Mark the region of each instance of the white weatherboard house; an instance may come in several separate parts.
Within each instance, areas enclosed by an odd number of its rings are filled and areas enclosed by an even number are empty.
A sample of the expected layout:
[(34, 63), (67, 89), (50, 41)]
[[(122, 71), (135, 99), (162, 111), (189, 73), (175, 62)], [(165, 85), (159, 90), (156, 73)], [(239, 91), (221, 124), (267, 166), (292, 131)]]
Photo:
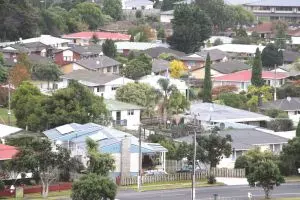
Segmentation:
[(201, 121), (202, 124), (210, 124), (231, 123), (238, 123), (256, 126), (261, 126), (265, 125), (266, 121), (270, 121), (270, 117), (260, 114), (244, 110), (238, 109), (223, 105), (211, 103), (193, 102), (190, 107), (190, 111), (189, 115), (184, 116), (188, 120), (192, 120), (195, 118), (200, 121)]
[(59, 84), (59, 88), (63, 88), (67, 87), (70, 80), (75, 80), (91, 89), (96, 95), (104, 97), (106, 99), (115, 99), (116, 90), (120, 87), (127, 84), (128, 83), (132, 83), (135, 81), (134, 80), (119, 76), (120, 75), (112, 74), (103, 74), (99, 72), (95, 71), (83, 70), (77, 70), (65, 75), (62, 75), (61, 77), (63, 81)]
[(289, 119), (291, 119), (294, 123), (294, 125), (297, 125), (299, 121), (300, 117), (300, 98), (296, 97), (287, 97), (287, 98), (269, 102), (263, 103), (263, 104), (260, 108), (261, 110), (265, 110), (274, 109), (285, 111), (288, 115)]
[[(111, 154), (115, 161), (115, 170), (110, 173), (114, 177), (119, 176), (124, 177), (138, 174), (139, 168), (139, 145), (138, 138), (128, 133), (96, 124), (92, 123), (84, 124), (71, 123), (45, 131), (44, 134), (52, 141), (56, 144), (59, 144), (71, 150), (71, 156), (80, 158), (86, 164), (88, 160), (87, 155), (87, 151), (85, 143), (86, 139), (89, 138), (95, 141), (99, 144), (99, 152)], [(142, 142), (141, 146), (143, 161), (143, 166), (147, 166), (149, 159), (156, 160), (160, 160), (155, 167), (162, 170), (165, 170), (165, 162), (167, 149), (156, 143), (148, 143)]]
[(143, 107), (132, 104), (122, 102), (114, 100), (106, 100), (108, 99), (104, 100), (107, 109), (110, 113), (112, 118), (113, 125), (118, 126), (122, 126), (132, 130), (137, 130), (140, 124), (141, 111)]
[[(219, 163), (217, 167), (220, 168), (234, 168), (234, 165), (237, 158), (245, 153), (249, 150), (258, 147), (262, 151), (269, 150), (275, 154), (279, 154), (281, 152), (283, 145), (287, 144), (288, 140), (289, 139), (270, 133), (270, 130), (266, 130), (257, 128), (247, 128), (243, 129), (229, 129), (221, 131), (217, 133), (224, 137), (227, 135), (231, 135), (232, 141), (231, 145), (232, 147), (232, 154), (227, 158), (224, 156), (222, 160)], [(193, 141), (193, 135), (188, 136), (176, 139), (176, 141), (181, 142), (186, 142), (191, 144)]]

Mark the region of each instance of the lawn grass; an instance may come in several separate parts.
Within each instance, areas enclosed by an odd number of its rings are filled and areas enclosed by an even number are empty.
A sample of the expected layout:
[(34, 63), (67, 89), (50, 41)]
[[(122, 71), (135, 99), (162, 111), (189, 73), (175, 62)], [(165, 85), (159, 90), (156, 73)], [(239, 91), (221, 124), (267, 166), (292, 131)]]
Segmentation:
[[(66, 191), (54, 192), (49, 192), (48, 198), (46, 199), (55, 200), (65, 198), (70, 198), (71, 192), (71, 190), (64, 190)], [(24, 195), (24, 198), (1, 198), (0, 196), (0, 199), (11, 200), (20, 200), (27, 199), (38, 200), (42, 200), (44, 199), (40, 193), (35, 193), (31, 194), (28, 194)]]
[[(190, 180), (186, 181), (182, 181), (164, 182), (148, 184), (143, 184), (141, 190), (142, 191), (162, 190), (176, 189), (183, 188), (190, 188), (191, 186), (192, 185)], [(219, 186), (224, 185), (223, 183), (209, 184), (207, 184), (207, 180), (203, 180), (199, 181), (196, 181), (196, 187), (204, 187)], [(130, 189), (131, 190), (137, 190), (137, 185), (132, 185), (130, 186), (125, 186), (119, 187), (119, 189), (124, 190)]]
[[(6, 108), (0, 108), (0, 123), (8, 125), (9, 124), (8, 121), (8, 109)], [(12, 112), (11, 117), (11, 125), (14, 126), (16, 125), (16, 119), (12, 111), (10, 112)]]

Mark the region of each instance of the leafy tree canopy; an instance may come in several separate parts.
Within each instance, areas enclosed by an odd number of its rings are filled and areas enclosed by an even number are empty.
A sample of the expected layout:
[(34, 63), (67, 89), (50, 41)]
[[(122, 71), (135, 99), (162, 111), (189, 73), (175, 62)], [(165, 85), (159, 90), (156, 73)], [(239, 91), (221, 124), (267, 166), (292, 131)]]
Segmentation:
[(283, 58), (282, 51), (278, 51), (280, 50), (272, 43), (269, 43), (263, 50), (261, 55), (262, 65), (267, 68), (273, 69), (275, 66), (275, 65), (279, 66), (282, 65), (283, 61)]
[(171, 63), (170, 61), (170, 65), (171, 77), (176, 78), (180, 78), (180, 77), (187, 69), (187, 68), (182, 61), (174, 60)]
[(105, 55), (109, 57), (113, 58), (115, 57), (117, 53), (117, 49), (115, 44), (113, 40), (106, 40), (102, 45), (102, 50), (104, 54)]
[(103, 12), (106, 14), (111, 16), (112, 18), (116, 20), (120, 20), (122, 17), (122, 2), (119, 0), (104, 0), (103, 3)]
[(194, 5), (180, 4), (175, 8), (174, 13), (174, 18), (172, 21), (173, 31), (173, 35), (169, 38), (168, 42), (171, 46), (173, 48), (180, 51), (187, 53), (191, 53), (199, 50), (200, 46), (204, 44), (202, 43), (209, 38), (212, 32), (212, 24), (210, 19), (205, 12), (200, 9), (199, 7)]
[(298, 174), (298, 168), (300, 168), (300, 137), (298, 136), (290, 140), (289, 140), (287, 145), (283, 146), (282, 153), (281, 151), (280, 158), (282, 171), (284, 174), (285, 175), (294, 175)]

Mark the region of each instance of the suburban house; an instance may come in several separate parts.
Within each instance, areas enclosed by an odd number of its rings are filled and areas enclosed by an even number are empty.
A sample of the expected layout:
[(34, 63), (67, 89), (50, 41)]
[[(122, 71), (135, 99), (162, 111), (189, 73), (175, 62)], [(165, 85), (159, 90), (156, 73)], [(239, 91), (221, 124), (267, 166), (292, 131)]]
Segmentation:
[(288, 115), (289, 119), (291, 119), (294, 123), (296, 125), (298, 124), (300, 117), (300, 98), (296, 97), (288, 97), (284, 99), (279, 99), (274, 101), (268, 102), (263, 103), (260, 109), (263, 110), (275, 109), (285, 111)]
[[(221, 41), (223, 45), (224, 44), (231, 44), (232, 42), (232, 37), (224, 36), (212, 36), (207, 40), (203, 42), (205, 42), (205, 44), (207, 44), (208, 40), (210, 44), (212, 45), (217, 39)], [(206, 47), (208, 47), (207, 45)]]
[[(227, 135), (230, 135), (232, 139), (232, 154), (227, 158), (224, 156), (219, 163), (217, 167), (220, 168), (234, 168), (234, 166), (236, 159), (251, 149), (258, 148), (262, 151), (268, 150), (278, 155), (281, 151), (284, 145), (288, 143), (288, 139), (283, 137), (282, 137), (269, 133), (269, 130), (267, 130), (256, 128), (248, 128), (244, 129), (227, 129), (219, 131), (218, 134), (224, 137)], [(192, 144), (193, 142), (193, 135), (188, 136), (176, 139), (176, 141), (181, 142), (186, 142)]]
[(0, 47), (4, 47), (9, 46), (15, 44), (21, 43), (23, 44), (30, 43), (34, 43), (38, 42), (48, 46), (50, 46), (56, 49), (59, 49), (68, 47), (68, 43), (69, 45), (71, 41), (67, 39), (57, 38), (59, 37), (54, 37), (50, 35), (41, 35), (41, 36), (33, 38), (23, 39), (21, 39), (21, 37), (19, 41), (10, 42), (6, 42), (0, 43)]
[[(251, 66), (248, 65), (242, 62), (234, 60), (229, 60), (231, 61), (222, 62), (218, 62), (211, 65), (211, 76), (215, 77), (217, 76), (221, 76), (227, 74), (229, 74), (240, 71), (251, 69)], [(205, 73), (205, 69), (204, 67), (199, 69), (193, 70), (191, 72), (191, 76), (194, 78), (200, 79), (204, 79)]]
[(78, 61), (78, 60), (91, 58), (98, 57), (101, 55), (102, 51), (102, 46), (100, 45), (96, 45), (80, 46), (76, 45), (71, 48), (66, 49), (62, 50), (57, 50), (53, 52), (54, 56), (55, 63), (61, 66), (62, 66), (74, 61)]
[(115, 97), (116, 90), (120, 87), (127, 84), (128, 83), (132, 83), (135, 81), (124, 77), (122, 77), (116, 74), (106, 74), (100, 73), (96, 71), (82, 70), (77, 70), (67, 74), (61, 76), (62, 82), (58, 83), (59, 87), (60, 88), (64, 88), (68, 86), (69, 82), (69, 80), (75, 80), (82, 84), (86, 86), (96, 95), (104, 97), (106, 99), (114, 99)]
[(148, 84), (156, 89), (161, 91), (162, 90), (158, 83), (158, 80), (162, 78), (165, 79), (169, 79), (171, 85), (173, 84), (182, 94), (186, 96), (187, 94), (188, 87), (185, 81), (168, 77), (167, 77), (160, 75), (147, 75), (143, 77), (141, 77), (137, 82), (144, 83)]
[(238, 123), (256, 126), (262, 127), (265, 126), (266, 122), (270, 120), (270, 117), (260, 114), (244, 110), (238, 109), (223, 105), (211, 103), (192, 102), (190, 108), (190, 112), (183, 117), (188, 121), (195, 119), (201, 121), (202, 124), (207, 126), (214, 125), (221, 125), (226, 127), (226, 123)]
[(249, 59), (249, 57), (254, 57), (255, 53), (258, 47), (261, 53), (265, 46), (259, 45), (254, 45), (236, 44), (222, 44), (224, 45), (220, 45), (206, 48), (203, 50), (210, 50), (217, 49), (222, 51), (228, 53), (231, 58), (242, 59)]
[(0, 124), (0, 143), (5, 143), (5, 138), (11, 135), (21, 132), (22, 130), (21, 128), (10, 126), (2, 124)]
[(157, 58), (162, 54), (168, 54), (174, 56), (176, 58), (182, 57), (186, 55), (184, 52), (182, 52), (165, 47), (161, 46), (157, 47), (150, 48), (142, 52), (148, 55), (153, 58)]
[(99, 44), (101, 44), (106, 40), (111, 39), (109, 40), (120, 41), (129, 41), (130, 39), (130, 35), (118, 33), (110, 32), (76, 32), (78, 33), (66, 34), (68, 35), (63, 35), (62, 38), (72, 40), (74, 44), (80, 45), (83, 46), (88, 45), (92, 42), (89, 41), (95, 36), (100, 40)]
[(203, 68), (205, 64), (205, 60), (206, 56), (200, 55), (196, 53), (192, 53), (194, 54), (187, 55), (179, 58), (179, 60), (181, 60), (185, 65), (185, 66), (189, 67), (192, 72), (199, 69)]
[[(1, 166), (3, 162), (7, 160), (11, 160), (18, 152), (18, 151), (16, 147), (3, 144), (0, 144), (0, 168), (1, 170)], [(2, 173), (1, 175), (3, 175)]]
[(170, 63), (171, 62), (161, 59), (153, 59), (152, 64), (152, 73), (154, 73), (156, 75), (160, 75), (167, 76), (169, 71)]
[(67, 74), (73, 71), (79, 70), (83, 70), (98, 71), (102, 73), (118, 74), (120, 71), (121, 65), (122, 64), (117, 61), (113, 59), (106, 56), (98, 56), (100, 57), (96, 57), (85, 59), (84, 59), (73, 61), (68, 64), (61, 66), (61, 69), (64, 74)]
[[(45, 57), (35, 54), (31, 54), (27, 56), (29, 62), (33, 64), (46, 64), (53, 63), (53, 60), (49, 58)], [(4, 59), (4, 65), (8, 67), (11, 67), (16, 65), (18, 58), (6, 58), (8, 59)]]
[[(236, 72), (224, 75), (214, 77), (212, 81), (214, 87), (218, 86), (227, 85), (234, 85), (238, 88), (238, 92), (243, 91), (247, 91), (247, 88), (251, 85), (251, 81), (252, 71), (250, 70), (245, 70), (237, 72)], [(286, 81), (287, 77), (289, 76), (288, 73), (282, 72), (267, 71), (263, 71), (262, 73), (262, 77), (267, 85), (274, 87), (279, 87), (283, 85)]]
[(154, 2), (149, 0), (122, 0), (122, 9), (125, 10), (146, 10), (153, 9)]
[(250, 11), (256, 16), (257, 20), (257, 21), (262, 20), (283, 20), (291, 22), (299, 22), (300, 16), (300, 2), (297, 0), (291, 0), (287, 2), (286, 0), (263, 0), (259, 1), (254, 1), (244, 4), (243, 6)]
[[(115, 170), (110, 174), (114, 177), (121, 176), (121, 177), (136, 176), (139, 170), (139, 143), (138, 138), (128, 133), (111, 128), (92, 123), (84, 124), (71, 123), (48, 130), (43, 133), (56, 144), (59, 144), (71, 150), (71, 156), (80, 158), (86, 165), (88, 160), (87, 155), (87, 151), (85, 143), (86, 139), (89, 138), (95, 141), (99, 144), (99, 152), (111, 154), (115, 161)], [(165, 162), (167, 149), (156, 143), (148, 143), (142, 142), (141, 145), (142, 159), (142, 165), (144, 169), (148, 165), (149, 167), (149, 161), (154, 161), (157, 169), (165, 170)]]
[(133, 130), (137, 130), (140, 124), (141, 112), (143, 108), (143, 107), (136, 105), (119, 101), (114, 100), (110, 99), (105, 99), (104, 102), (106, 105), (107, 110), (109, 111), (112, 119), (112, 124), (115, 126), (120, 126)]
[(250, 35), (254, 32), (258, 34), (259, 34), (260, 38), (265, 39), (269, 39), (273, 38), (274, 30), (274, 23), (272, 22), (264, 22), (259, 24), (258, 24), (254, 27), (250, 27), (247, 31), (248, 35)]
[(123, 55), (128, 56), (131, 51), (142, 51), (153, 48), (158, 47), (164, 47), (167, 45), (165, 44), (160, 43), (142, 42), (117, 42), (115, 43), (117, 50), (117, 52), (120, 53), (125, 54)]
[(8, 46), (1, 49), (0, 47), (0, 52), (2, 53), (4, 58), (6, 59), (11, 58), (15, 58), (22, 53), (26, 54), (30, 54), (30, 50), (26, 48), (21, 46), (14, 45), (12, 46)]
[(174, 14), (174, 10), (170, 10), (166, 11), (160, 12), (160, 22), (165, 23), (171, 23), (171, 21), (174, 17), (173, 12)]

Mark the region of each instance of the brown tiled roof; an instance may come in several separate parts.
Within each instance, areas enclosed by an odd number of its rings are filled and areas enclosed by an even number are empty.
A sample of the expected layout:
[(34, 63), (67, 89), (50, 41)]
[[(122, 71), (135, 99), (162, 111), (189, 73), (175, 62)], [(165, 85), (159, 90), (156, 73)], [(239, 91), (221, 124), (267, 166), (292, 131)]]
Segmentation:
[(271, 33), (273, 28), (273, 23), (271, 22), (265, 22), (261, 24), (259, 24), (255, 27), (248, 29), (251, 31), (259, 33)]

